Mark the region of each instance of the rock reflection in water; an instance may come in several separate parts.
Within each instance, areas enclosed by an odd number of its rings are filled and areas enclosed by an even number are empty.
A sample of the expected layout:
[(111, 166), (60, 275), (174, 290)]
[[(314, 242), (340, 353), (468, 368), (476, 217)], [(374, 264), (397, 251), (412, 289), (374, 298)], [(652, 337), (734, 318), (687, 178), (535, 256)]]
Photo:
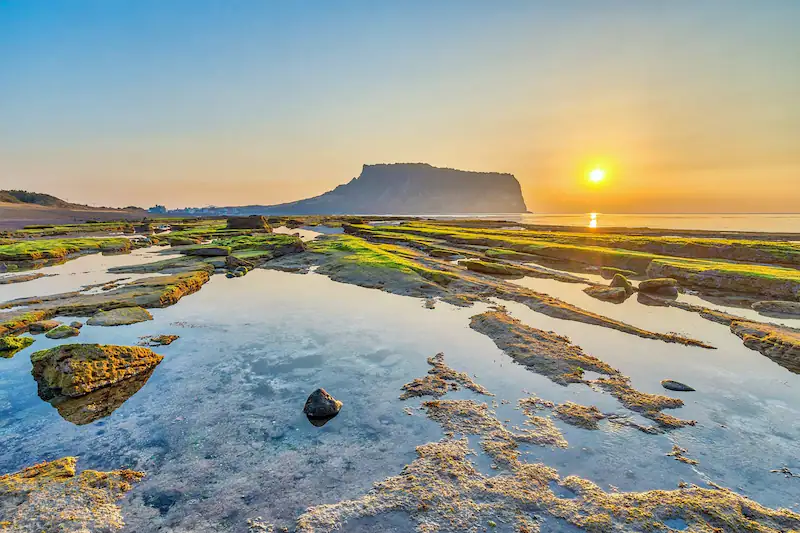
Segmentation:
[[(83, 396), (73, 397), (57, 396), (49, 401), (58, 411), (62, 418), (78, 426), (92, 423), (110, 415), (143, 387), (153, 373), (154, 368), (133, 377), (110, 386), (101, 388)], [(40, 393), (42, 399), (47, 401)]]
[(308, 421), (315, 427), (321, 427), (337, 416), (336, 414), (328, 417), (317, 417), (307, 416)]

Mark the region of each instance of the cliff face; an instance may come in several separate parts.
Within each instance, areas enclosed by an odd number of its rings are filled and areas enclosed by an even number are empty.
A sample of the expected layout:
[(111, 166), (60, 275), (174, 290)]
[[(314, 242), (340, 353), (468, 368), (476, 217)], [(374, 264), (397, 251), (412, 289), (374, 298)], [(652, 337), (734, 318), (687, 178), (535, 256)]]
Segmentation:
[(494, 213), (514, 213), (527, 211), (519, 183), (512, 174), (474, 172), (435, 167), (422, 163), (408, 164), (392, 164), (364, 165), (360, 176), (322, 195), (294, 202), (265, 207), (262, 212), (272, 214), (419, 214)]

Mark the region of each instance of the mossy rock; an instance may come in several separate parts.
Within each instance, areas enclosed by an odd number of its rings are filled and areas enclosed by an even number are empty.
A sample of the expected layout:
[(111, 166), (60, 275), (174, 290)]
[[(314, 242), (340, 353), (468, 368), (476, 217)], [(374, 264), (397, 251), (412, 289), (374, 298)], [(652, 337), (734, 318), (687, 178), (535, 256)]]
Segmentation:
[(623, 288), (628, 296), (635, 292), (633, 285), (631, 283), (624, 275), (618, 273), (614, 275), (614, 276), (609, 286), (616, 288)]
[(87, 325), (96, 326), (111, 326), (128, 325), (146, 321), (153, 320), (152, 314), (142, 307), (124, 307), (105, 311), (99, 311), (87, 320)]
[(42, 399), (49, 400), (59, 396), (76, 397), (86, 394), (103, 387), (114, 384), (147, 371), (159, 364), (163, 358), (148, 348), (93, 344), (67, 344), (36, 352), (31, 355), (33, 365), (32, 374), (39, 385), (39, 395)]
[(259, 215), (254, 215), (250, 216), (229, 217), (227, 221), (227, 229), (251, 229), (271, 232), (272, 230), (268, 223), (266, 217)]
[(80, 334), (80, 329), (64, 324), (62, 324), (48, 331), (45, 335), (47, 338), (54, 339), (62, 339), (77, 336)]
[(30, 337), (4, 336), (0, 338), (0, 357), (7, 358), (13, 357), (18, 352), (30, 346), (35, 340)]
[(469, 259), (460, 261), (458, 264), (463, 266), (469, 270), (476, 272), (493, 275), (508, 276), (523, 276), (526, 270), (502, 263), (496, 263)]
[(607, 287), (600, 285), (592, 285), (584, 289), (584, 292), (590, 296), (597, 299), (614, 303), (623, 303), (629, 295), (624, 287)]
[(231, 252), (231, 248), (227, 246), (201, 245), (184, 250), (181, 252), (187, 255), (206, 257), (223, 257), (228, 256)]

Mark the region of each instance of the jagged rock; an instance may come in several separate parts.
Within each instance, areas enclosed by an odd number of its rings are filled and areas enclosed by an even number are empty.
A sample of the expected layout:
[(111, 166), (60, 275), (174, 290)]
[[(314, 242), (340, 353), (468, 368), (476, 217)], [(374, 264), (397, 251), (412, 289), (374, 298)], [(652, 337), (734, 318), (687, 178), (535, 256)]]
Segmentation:
[(33, 364), (32, 374), (39, 385), (39, 396), (43, 399), (47, 400), (60, 396), (77, 397), (106, 386), (114, 384), (149, 370), (159, 364), (163, 357), (146, 348), (95, 344), (67, 344), (33, 353), (30, 358)]
[(614, 303), (620, 303), (626, 300), (628, 294), (623, 287), (607, 287), (599, 285), (593, 285), (585, 288), (583, 292), (597, 299)]
[(41, 320), (29, 324), (28, 328), (30, 332), (34, 334), (47, 332), (57, 327), (63, 323), (56, 320)]
[(760, 301), (752, 304), (752, 309), (763, 315), (778, 317), (800, 317), (800, 302), (778, 301)]
[(48, 331), (45, 335), (47, 338), (54, 339), (62, 339), (76, 336), (80, 334), (80, 329), (67, 325), (63, 324)]
[(89, 318), (86, 323), (93, 326), (111, 326), (128, 325), (153, 319), (152, 315), (146, 309), (139, 307), (124, 307), (105, 311), (99, 311)]
[(609, 286), (617, 288), (623, 288), (627, 295), (631, 295), (635, 290), (631, 282), (623, 275), (617, 272), (614, 276)]
[(271, 228), (268, 223), (266, 217), (259, 215), (250, 215), (252, 216), (233, 217), (229, 217), (227, 221), (227, 229), (250, 229), (261, 230), (271, 232)]
[(655, 278), (641, 281), (638, 288), (640, 292), (660, 295), (665, 296), (677, 296), (678, 292), (678, 285), (676, 280), (672, 278)]
[(660, 382), (663, 388), (674, 391), (685, 392), (695, 391), (695, 389), (689, 386), (679, 382), (673, 380), (665, 379)]
[(308, 397), (303, 410), (307, 417), (311, 418), (322, 419), (330, 418), (338, 414), (343, 404), (331, 396), (328, 392), (323, 389), (317, 389)]
[(0, 357), (7, 358), (13, 357), (15, 354), (31, 345), (34, 341), (34, 339), (30, 337), (6, 336), (2, 336), (0, 339)]

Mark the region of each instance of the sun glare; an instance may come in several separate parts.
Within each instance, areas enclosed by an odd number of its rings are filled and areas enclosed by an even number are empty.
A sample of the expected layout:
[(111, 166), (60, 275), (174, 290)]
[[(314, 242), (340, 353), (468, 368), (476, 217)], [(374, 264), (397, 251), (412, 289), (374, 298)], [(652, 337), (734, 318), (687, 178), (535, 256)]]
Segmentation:
[(588, 176), (590, 181), (594, 183), (598, 183), (604, 180), (606, 173), (606, 171), (600, 168), (596, 168), (590, 171)]

